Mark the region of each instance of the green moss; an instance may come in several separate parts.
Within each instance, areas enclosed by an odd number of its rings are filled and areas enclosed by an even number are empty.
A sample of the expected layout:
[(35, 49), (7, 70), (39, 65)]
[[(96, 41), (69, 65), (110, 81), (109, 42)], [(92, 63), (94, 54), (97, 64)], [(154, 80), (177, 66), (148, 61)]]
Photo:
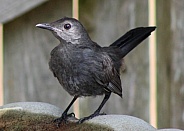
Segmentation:
[(61, 124), (60, 127), (57, 127), (56, 123), (53, 122), (54, 119), (56, 119), (56, 117), (48, 115), (42, 114), (32, 113), (23, 111), (15, 110), (0, 110), (0, 131), (5, 131), (3, 130), (10, 131), (30, 131), (34, 130), (39, 131), (46, 131), (44, 130), (51, 131), (63, 131), (61, 130), (70, 131), (75, 131), (77, 130), (84, 131), (88, 130), (93, 131), (99, 131), (97, 130), (104, 131), (111, 131), (113, 130), (108, 127), (107, 127), (95, 124), (89, 123), (77, 124), (73, 122), (69, 122), (68, 124)]

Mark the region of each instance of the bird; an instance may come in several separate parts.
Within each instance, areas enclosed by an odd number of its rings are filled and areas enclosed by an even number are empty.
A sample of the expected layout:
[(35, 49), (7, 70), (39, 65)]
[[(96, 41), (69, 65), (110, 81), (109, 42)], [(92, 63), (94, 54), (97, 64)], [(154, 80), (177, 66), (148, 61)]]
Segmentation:
[(97, 109), (90, 115), (79, 119), (77, 123), (82, 123), (87, 120), (91, 119), (99, 115), (103, 115), (105, 113), (100, 113), (101, 110), (110, 97), (113, 92), (122, 98), (122, 88), (120, 76), (120, 70), (124, 64), (123, 58), (133, 49), (138, 45), (152, 33), (156, 28), (155, 26), (145, 27), (139, 27), (132, 29), (118, 39), (107, 47), (102, 47), (91, 39), (84, 26), (77, 19), (68, 17), (64, 17), (51, 23), (41, 23), (36, 25), (36, 27), (48, 30), (52, 32), (54, 36), (58, 39), (60, 43), (51, 51), (50, 56), (49, 67), (53, 74), (58, 80), (61, 85), (73, 98), (72, 100), (62, 114), (61, 116), (54, 121), (60, 124), (64, 121), (66, 122), (68, 117), (75, 116), (75, 113), (68, 113), (70, 108), (76, 100), (77, 98), (82, 97), (94, 96), (101, 95), (105, 95), (101, 103)]

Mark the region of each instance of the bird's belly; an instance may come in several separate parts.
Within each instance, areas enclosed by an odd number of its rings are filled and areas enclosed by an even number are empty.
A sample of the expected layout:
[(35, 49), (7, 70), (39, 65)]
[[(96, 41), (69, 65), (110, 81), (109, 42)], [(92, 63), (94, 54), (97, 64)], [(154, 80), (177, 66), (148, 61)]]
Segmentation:
[[(82, 74), (82, 71), (81, 73), (76, 75), (77, 74), (70, 75), (72, 74), (64, 74), (66, 73), (59, 74), (61, 75), (57, 77), (60, 83), (63, 87), (70, 95), (75, 96), (73, 95), (82, 96), (90, 96), (103, 95), (105, 92), (104, 88), (95, 81), (92, 77), (93, 76), (88, 75), (88, 76)], [(64, 72), (66, 72), (65, 70)]]

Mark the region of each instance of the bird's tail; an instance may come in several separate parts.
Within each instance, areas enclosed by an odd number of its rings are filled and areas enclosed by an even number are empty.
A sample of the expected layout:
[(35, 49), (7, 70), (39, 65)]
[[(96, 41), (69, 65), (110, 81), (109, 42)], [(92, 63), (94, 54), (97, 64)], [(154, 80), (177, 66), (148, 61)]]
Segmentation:
[(150, 33), (156, 29), (156, 27), (139, 27), (134, 29), (133, 29), (129, 31), (124, 35), (117, 40), (112, 44), (109, 46), (116, 46), (120, 48), (121, 48), (122, 52), (122, 57), (126, 56), (128, 53), (138, 45), (145, 39), (150, 35), (152, 34)]

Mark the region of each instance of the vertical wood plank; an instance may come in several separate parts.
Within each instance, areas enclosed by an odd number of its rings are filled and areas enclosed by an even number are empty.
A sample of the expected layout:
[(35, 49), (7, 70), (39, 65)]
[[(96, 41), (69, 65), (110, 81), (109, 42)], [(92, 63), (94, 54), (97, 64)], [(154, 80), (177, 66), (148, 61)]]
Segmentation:
[(171, 0), (167, 0), (167, 2), (164, 1), (166, 0), (157, 0), (156, 4), (157, 12), (157, 59), (158, 59), (157, 63), (158, 69), (157, 68), (158, 73), (157, 78), (157, 86), (158, 86), (157, 90), (158, 95), (157, 99), (158, 105), (158, 128), (162, 128), (171, 127), (172, 116), (171, 103), (171, 98), (172, 94), (171, 89), (172, 76), (171, 72), (172, 54), (172, 40), (171, 21)]
[(79, 0), (73, 0), (72, 5), (72, 14), (73, 18), (79, 19)]
[(10, 22), (3, 25), (4, 43), (4, 90), (4, 104), (8, 103), (20, 101), (33, 101), (50, 103), (59, 107), (62, 109), (61, 112), (67, 107), (72, 98), (62, 87), (49, 69), (48, 63), (50, 56), (50, 51), (60, 43), (50, 32), (39, 29), (35, 27), (36, 24), (44, 22), (51, 22), (65, 16), (72, 17), (72, 1), (66, 0), (53, 0), (47, 2), (31, 11), (16, 19)]
[[(79, 0), (73, 0), (72, 5), (72, 17), (76, 19), (79, 19)], [(80, 111), (79, 102), (79, 97), (75, 102), (73, 108), (74, 112), (76, 117), (79, 118), (80, 114), (79, 109)]]
[[(150, 90), (150, 94), (149, 117), (150, 124), (156, 128), (157, 128), (157, 67), (156, 63), (157, 59), (156, 52), (156, 30), (154, 33), (153, 32), (149, 38), (149, 72)], [(149, 0), (148, 7), (149, 5), (149, 26), (155, 26), (156, 24), (156, 1), (154, 0)]]
[(3, 89), (3, 24), (0, 23), (0, 106), (3, 105), (3, 96), (4, 98)]
[[(109, 0), (87, 0), (89, 1), (84, 0), (80, 0), (80, 20), (89, 33), (92, 40), (96, 42), (102, 46), (108, 46), (117, 39), (129, 30), (136, 27), (143, 26), (148, 26), (148, 1), (146, 0), (139, 1), (135, 0), (115, 0), (117, 1)], [(126, 68), (125, 72), (123, 72), (121, 76), (122, 80), (123, 94), (123, 99), (112, 93), (110, 98), (101, 111), (110, 114), (126, 114), (135, 116), (144, 119), (145, 121), (149, 121), (149, 68), (148, 45), (147, 40), (146, 40), (137, 47), (130, 53), (125, 57), (125, 62)], [(80, 104), (82, 105), (80, 108), (81, 112), (81, 116), (85, 116), (90, 114), (94, 112), (101, 102), (104, 96), (100, 96), (95, 98), (90, 98), (80, 99)]]
[(171, 127), (176, 128), (183, 129), (184, 131), (184, 57), (184, 25), (184, 16), (183, 11), (184, 13), (184, 1), (182, 0), (171, 0), (171, 20), (172, 40), (172, 60), (171, 67), (172, 65), (171, 74), (172, 78), (171, 79), (171, 114), (170, 114), (172, 119), (171, 122)]

